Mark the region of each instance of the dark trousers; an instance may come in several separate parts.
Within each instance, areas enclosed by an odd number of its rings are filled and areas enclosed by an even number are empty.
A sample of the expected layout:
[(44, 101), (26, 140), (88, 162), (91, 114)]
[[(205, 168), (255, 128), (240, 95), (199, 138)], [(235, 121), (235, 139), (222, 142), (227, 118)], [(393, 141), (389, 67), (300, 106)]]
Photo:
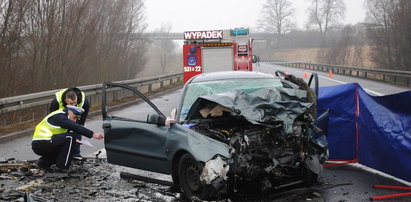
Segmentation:
[(32, 140), (32, 149), (37, 155), (41, 156), (40, 159), (42, 161), (43, 165), (50, 166), (54, 164), (59, 168), (66, 169), (64, 168), (69, 168), (73, 157), (74, 147), (77, 144), (75, 139), (79, 139), (79, 135), (72, 133), (63, 133), (61, 134), (53, 135), (52, 140)]
[[(73, 151), (74, 149), (73, 156), (81, 156), (80, 148), (80, 144), (75, 144), (74, 148)], [(82, 138), (81, 134), (80, 136), (79, 134), (77, 139), (81, 140)]]

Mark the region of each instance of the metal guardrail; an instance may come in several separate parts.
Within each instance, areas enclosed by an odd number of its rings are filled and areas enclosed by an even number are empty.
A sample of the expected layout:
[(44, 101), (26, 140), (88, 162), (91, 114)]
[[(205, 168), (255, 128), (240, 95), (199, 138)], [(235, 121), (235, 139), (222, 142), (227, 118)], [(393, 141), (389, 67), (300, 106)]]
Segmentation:
[(334, 65), (322, 64), (317, 64), (301, 62), (295, 62), (273, 61), (264, 61), (264, 62), (286, 66), (319, 71), (327, 72), (331, 72), (334, 74), (338, 74), (351, 76), (380, 81), (397, 85), (411, 87), (411, 71), (388, 70), (378, 69), (368, 69), (356, 67), (351, 67)]
[[(52, 90), (18, 96), (3, 98), (0, 99), (0, 127), (16, 123), (35, 119), (43, 116), (47, 114), (48, 105), (49, 105), (55, 94), (58, 90)], [(126, 84), (140, 89), (144, 93), (150, 92), (164, 87), (164, 86), (176, 83), (182, 81), (182, 73), (170, 74), (138, 79), (118, 81), (118, 83)], [(79, 86), (78, 88), (85, 92), (86, 97), (88, 98), (92, 106), (95, 104), (99, 104), (102, 84), (94, 84), (96, 85)], [(29, 118), (16, 118), (20, 116)], [(20, 115), (24, 113), (24, 116)], [(13, 113), (15, 113), (13, 117)]]

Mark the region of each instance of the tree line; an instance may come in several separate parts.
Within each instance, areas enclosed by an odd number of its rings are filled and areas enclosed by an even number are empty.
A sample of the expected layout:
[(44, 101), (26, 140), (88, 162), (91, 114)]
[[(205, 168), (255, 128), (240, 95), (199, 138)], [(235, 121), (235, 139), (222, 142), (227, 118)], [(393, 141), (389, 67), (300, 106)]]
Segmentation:
[(147, 41), (142, 34), (146, 27), (145, 21), (143, 0), (21, 0), (17, 1), (9, 0), (0, 0), (0, 98), (54, 89), (100, 83), (106, 81), (114, 81), (132, 79), (143, 67), (146, 62), (145, 52)]
[[(352, 66), (361, 66), (365, 56), (369, 57), (374, 64), (376, 68), (403, 70), (411, 71), (411, 1), (407, 0), (366, 0), (366, 4), (367, 16), (365, 21), (356, 25), (343, 25), (343, 20), (345, 16), (346, 6), (343, 0), (309, 0), (311, 4), (307, 11), (306, 30), (297, 30), (294, 21), (294, 9), (290, 0), (267, 0), (262, 9), (262, 15), (258, 23), (260, 28), (264, 31), (272, 33), (274, 37), (274, 43), (269, 46), (273, 49), (290, 48), (319, 48), (317, 55), (318, 60), (323, 63)], [(369, 55), (364, 55), (364, 47), (367, 45), (371, 49)]]
[(411, 70), (411, 1), (407, 0), (393, 0), (389, 1), (387, 0), (383, 1), (377, 0), (368, 0), (368, 20), (370, 23), (368, 29), (369, 37), (373, 46), (372, 58), (379, 67), (385, 67), (389, 69)]

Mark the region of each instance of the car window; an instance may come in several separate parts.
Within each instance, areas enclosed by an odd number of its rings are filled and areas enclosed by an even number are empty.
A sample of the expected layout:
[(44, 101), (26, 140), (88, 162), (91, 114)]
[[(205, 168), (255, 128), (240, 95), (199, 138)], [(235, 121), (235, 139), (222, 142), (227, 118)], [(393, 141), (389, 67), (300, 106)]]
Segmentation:
[(122, 109), (114, 111), (110, 114), (119, 119), (136, 120), (134, 121), (146, 122), (147, 120), (147, 115), (150, 113), (155, 114), (156, 112), (153, 108), (146, 103), (144, 102), (140, 102), (134, 106), (132, 106)]
[[(107, 110), (105, 114), (103, 111), (103, 120), (106, 116), (113, 119), (135, 121), (143, 122), (147, 122), (148, 114), (156, 114), (164, 116), (156, 104), (163, 106), (162, 99), (158, 98), (150, 100), (142, 93), (138, 90), (132, 87), (123, 84), (113, 83), (104, 83), (106, 89), (103, 93), (103, 100), (102, 104), (105, 105)], [(122, 109), (106, 107), (118, 104), (120, 103), (124, 103)], [(114, 91), (108, 89), (113, 87), (117, 88), (119, 87), (123, 89)]]
[(196, 100), (198, 97), (206, 95), (233, 91), (237, 90), (249, 93), (260, 89), (267, 88), (282, 88), (283, 86), (279, 79), (238, 79), (234, 80), (222, 80), (206, 82), (194, 83), (188, 84), (184, 97), (179, 121), (181, 122), (184, 121), (191, 106)]

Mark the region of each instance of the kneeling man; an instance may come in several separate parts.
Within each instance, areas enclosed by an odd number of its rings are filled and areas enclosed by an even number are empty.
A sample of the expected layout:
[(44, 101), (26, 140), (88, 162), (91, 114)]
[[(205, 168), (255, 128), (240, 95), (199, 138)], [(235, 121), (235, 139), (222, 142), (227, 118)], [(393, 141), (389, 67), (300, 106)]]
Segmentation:
[(84, 110), (83, 108), (67, 105), (66, 108), (54, 111), (47, 115), (36, 127), (32, 141), (32, 149), (37, 155), (41, 156), (38, 162), (38, 166), (42, 169), (50, 171), (50, 165), (56, 164), (57, 169), (61, 171), (66, 171), (70, 166), (73, 156), (73, 149), (76, 144), (79, 144), (75, 141), (80, 138), (80, 134), (89, 138), (101, 139), (104, 137), (102, 133), (96, 133), (75, 122)]

